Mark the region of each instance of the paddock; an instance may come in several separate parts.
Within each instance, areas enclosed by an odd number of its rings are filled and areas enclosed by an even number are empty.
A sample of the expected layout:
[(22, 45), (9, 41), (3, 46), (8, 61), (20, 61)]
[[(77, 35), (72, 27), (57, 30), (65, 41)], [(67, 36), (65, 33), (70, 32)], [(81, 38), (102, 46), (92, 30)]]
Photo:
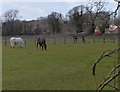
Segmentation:
[[(46, 51), (36, 50), (35, 44), (34, 43), (34, 39), (23, 38), (26, 40), (26, 44), (25, 48), (22, 49), (18, 48), (11, 49), (9, 46), (9, 42), (5, 45), (3, 40), (2, 48), (3, 52), (3, 58), (2, 56), (3, 62), (3, 90), (21, 90), (19, 89), (26, 90), (87, 90), (95, 90), (98, 83), (102, 81), (109, 71), (109, 70), (113, 68), (114, 64), (114, 60), (117, 64), (117, 59), (111, 58), (105, 58), (104, 61), (99, 64), (97, 68), (97, 79), (97, 85), (94, 80), (91, 72), (92, 72), (91, 68), (93, 64), (103, 52), (109, 49), (112, 50), (119, 46), (118, 45), (117, 39), (114, 44), (114, 42), (111, 42), (113, 41), (109, 39), (108, 38), (106, 43), (104, 43), (102, 38), (98, 38), (95, 43), (94, 43), (92, 38), (87, 40), (85, 44), (81, 42), (81, 39), (78, 39), (78, 42), (74, 44), (72, 40), (70, 39), (67, 40), (66, 45), (64, 42), (64, 38), (58, 39), (47, 39), (48, 50)], [(108, 86), (104, 88), (107, 90), (114, 90), (110, 87)]]

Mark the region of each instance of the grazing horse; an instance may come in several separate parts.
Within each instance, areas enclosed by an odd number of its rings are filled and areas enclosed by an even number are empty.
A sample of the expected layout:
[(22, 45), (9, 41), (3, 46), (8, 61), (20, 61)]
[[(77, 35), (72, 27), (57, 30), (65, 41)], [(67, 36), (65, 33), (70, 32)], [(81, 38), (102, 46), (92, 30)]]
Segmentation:
[(23, 48), (24, 47), (24, 43), (23, 39), (19, 37), (20, 38), (16, 37), (11, 37), (10, 40), (10, 44), (11, 48), (15, 48), (15, 45), (18, 44), (19, 46), (19, 48)]
[(36, 45), (38, 50), (38, 44), (41, 48), (42, 46), (42, 51), (43, 49), (47, 50), (46, 40), (44, 38), (40, 38), (40, 36), (37, 40)]
[(73, 39), (74, 43), (76, 43), (78, 38), (77, 37), (76, 35), (73, 35)]

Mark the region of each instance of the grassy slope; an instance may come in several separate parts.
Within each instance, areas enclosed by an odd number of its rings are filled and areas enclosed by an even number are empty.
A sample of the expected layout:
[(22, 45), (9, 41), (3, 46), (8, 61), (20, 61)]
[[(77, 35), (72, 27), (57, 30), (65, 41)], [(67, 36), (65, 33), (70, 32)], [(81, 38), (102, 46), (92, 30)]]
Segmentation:
[[(112, 50), (117, 47), (117, 44), (109, 43), (104, 44), (102, 43), (91, 43), (81, 44), (83, 43), (78, 44), (68, 43), (65, 45), (61, 43), (59, 44), (54, 45), (53, 43), (48, 43), (48, 51), (36, 51), (34, 44), (30, 43), (26, 46), (26, 47), (22, 49), (18, 48), (14, 48), (14, 49), (8, 47), (3, 46), (3, 89), (20, 89), (45, 90), (49, 89), (52, 90), (79, 90), (77, 89), (84, 90), (93, 90), (97, 87), (96, 86), (91, 73), (91, 68), (96, 59), (98, 59), (99, 55), (101, 55), (103, 51), (110, 49)], [(98, 63), (97, 72), (97, 82), (100, 82), (113, 66), (113, 61), (116, 59), (106, 58), (99, 65)], [(112, 88), (106, 87), (106, 89), (110, 89)]]

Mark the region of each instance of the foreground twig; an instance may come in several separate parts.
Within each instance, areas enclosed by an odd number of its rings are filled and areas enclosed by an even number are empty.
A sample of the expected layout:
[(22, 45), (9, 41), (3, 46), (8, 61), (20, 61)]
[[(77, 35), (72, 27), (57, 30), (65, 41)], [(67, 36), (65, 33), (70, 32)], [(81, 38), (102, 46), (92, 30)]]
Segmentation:
[(110, 13), (110, 14), (105, 16), (104, 18), (105, 18), (114, 14), (114, 19), (116, 17), (118, 9), (119, 9), (120, 5), (120, 1), (119, 0), (117, 7), (114, 12)]
[(92, 72), (93, 76), (95, 76), (95, 72), (97, 63), (99, 63), (102, 58), (103, 60), (103, 58), (108, 56), (108, 58), (111, 54), (116, 53), (120, 50), (120, 47), (110, 52), (107, 51), (106, 53), (106, 51), (104, 52), (103, 53), (99, 58), (94, 64), (92, 68)]
[(112, 77), (107, 81), (102, 84), (99, 88), (98, 92), (101, 92), (104, 87), (110, 82), (116, 78), (116, 77), (120, 75), (120, 71), (117, 71), (119, 72), (114, 75), (112, 76), (114, 77)]
[(116, 87), (112, 85), (109, 84), (107, 85), (115, 89), (116, 90), (120, 90), (120, 89), (119, 89)]
[[(118, 64), (115, 68), (114, 67), (110, 73), (109, 73), (107, 78), (105, 78), (103, 82), (98, 86), (97, 90), (104, 85), (104, 83), (108, 81), (108, 79), (109, 81), (111, 77), (112, 79), (115, 75), (115, 74), (112, 76), (111, 76), (113, 72), (114, 71), (119, 68), (120, 68), (120, 64)], [(117, 90), (119, 89), (114, 86), (110, 86), (116, 89)], [(118, 73), (120, 72), (119, 70)], [(116, 75), (116, 77), (117, 77), (117, 76)]]
[[(120, 70), (115, 73), (114, 70), (115, 71), (120, 68), (120, 64), (117, 65), (112, 69), (108, 75), (104, 80), (97, 88), (98, 92), (99, 92), (107, 85), (108, 85), (115, 89), (115, 90), (119, 90), (120, 90), (120, 89), (118, 89), (117, 86), (116, 88), (114, 84), (114, 86), (109, 84), (110, 82), (120, 75)], [(114, 53), (118, 53), (120, 51), (120, 47), (112, 51), (108, 51), (108, 50), (104, 52), (103, 53), (93, 65), (92, 69), (92, 73), (95, 78), (96, 72), (95, 74), (96, 70), (96, 65), (105, 57), (113, 57), (111, 55)], [(114, 75), (113, 73), (114, 72)]]
[(116, 68), (113, 68), (111, 72), (110, 72), (108, 76), (110, 76), (116, 69), (120, 68), (120, 64), (119, 64), (114, 67)]

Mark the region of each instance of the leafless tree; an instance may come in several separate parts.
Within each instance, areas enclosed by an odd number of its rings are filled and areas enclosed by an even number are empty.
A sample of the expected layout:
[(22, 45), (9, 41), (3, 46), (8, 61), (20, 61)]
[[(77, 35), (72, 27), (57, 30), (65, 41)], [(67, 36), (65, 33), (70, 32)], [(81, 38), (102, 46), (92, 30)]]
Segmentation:
[(9, 10), (5, 12), (3, 16), (4, 16), (4, 21), (7, 22), (18, 20), (20, 18), (19, 13), (19, 11), (17, 10)]
[(74, 24), (72, 25), (76, 27), (76, 32), (82, 32), (83, 30), (84, 19), (86, 11), (85, 6), (84, 5), (80, 5), (75, 7), (74, 7), (70, 10), (69, 11), (67, 15), (67, 17), (68, 17), (70, 22), (72, 23), (70, 24)]
[(3, 31), (2, 29), (3, 33), (2, 31), (3, 35), (16, 35), (21, 33), (19, 32), (23, 30), (20, 29), (22, 28), (21, 25), (21, 21), (19, 20), (20, 16), (19, 15), (19, 11), (17, 10), (12, 10), (14, 9), (6, 11), (3, 15), (4, 22), (3, 23), (3, 27), (2, 25)]
[[(96, 27), (96, 22), (98, 18), (99, 16), (100, 18), (100, 14), (104, 11), (105, 11), (106, 6), (108, 3), (107, 2), (103, 2), (103, 0), (99, 0), (95, 1), (90, 1), (87, 6), (86, 9), (88, 11), (90, 20), (89, 19), (90, 31), (89, 30), (90, 34), (94, 33), (94, 31)], [(106, 18), (106, 17), (105, 16), (105, 18)]]
[(62, 19), (63, 17), (61, 13), (53, 12), (49, 15), (48, 16), (47, 20), (48, 18), (48, 24), (50, 25), (51, 29), (52, 31), (53, 29), (53, 33), (59, 33), (61, 30), (61, 25)]

